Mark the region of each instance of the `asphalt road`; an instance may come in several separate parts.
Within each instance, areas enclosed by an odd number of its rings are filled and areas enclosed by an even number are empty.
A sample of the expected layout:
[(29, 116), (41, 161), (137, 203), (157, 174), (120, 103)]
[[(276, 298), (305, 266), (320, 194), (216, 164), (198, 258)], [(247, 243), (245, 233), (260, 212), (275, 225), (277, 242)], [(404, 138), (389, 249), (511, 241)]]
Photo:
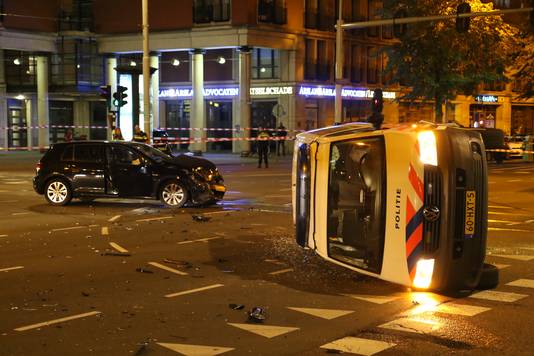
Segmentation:
[[(215, 157), (230, 190), (221, 205), (204, 209), (188, 208), (172, 211), (150, 201), (98, 200), (90, 204), (75, 202), (66, 207), (51, 207), (31, 189), (32, 155), (4, 155), (0, 160), (0, 355), (171, 355), (179, 353), (191, 355), (319, 355), (344, 351), (362, 354), (401, 355), (457, 354), (506, 355), (532, 354), (534, 336), (534, 164), (508, 164), (491, 167), (488, 261), (501, 269), (501, 283), (494, 291), (460, 297), (411, 292), (405, 288), (359, 275), (321, 260), (308, 251), (299, 249), (294, 242), (290, 208), (290, 163), (288, 159), (272, 162), (270, 169), (257, 169), (253, 161)], [(254, 306), (263, 308), (266, 318), (262, 323), (249, 323), (247, 314)], [(206, 222), (193, 221), (194, 214), (212, 218)]]

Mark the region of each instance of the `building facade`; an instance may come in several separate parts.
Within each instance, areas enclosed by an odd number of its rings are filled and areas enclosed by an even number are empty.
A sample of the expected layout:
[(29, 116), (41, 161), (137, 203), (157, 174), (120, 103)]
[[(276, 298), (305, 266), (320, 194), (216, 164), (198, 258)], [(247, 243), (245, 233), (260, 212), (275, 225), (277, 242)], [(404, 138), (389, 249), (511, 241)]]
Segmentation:
[[(239, 152), (250, 149), (248, 138), (255, 133), (251, 128), (277, 128), (281, 122), (288, 130), (306, 130), (332, 124), (334, 120), (334, 86), (335, 20), (337, 16), (337, 0), (149, 0), (151, 83), (151, 119), (153, 128), (166, 128), (173, 135), (194, 141), (190, 149)], [(131, 138), (134, 124), (143, 127), (141, 0), (54, 0), (43, 3), (32, 0), (0, 0), (2, 8), (0, 50), (3, 65), (0, 73), (0, 148), (41, 147), (63, 140), (71, 125), (76, 138), (105, 139), (109, 134), (107, 126), (118, 125), (127, 139)], [(396, 101), (401, 88), (386, 86), (388, 79), (383, 73), (388, 61), (380, 48), (394, 41), (391, 27), (346, 31), (344, 51), (343, 121), (363, 121), (370, 115), (370, 102), (374, 89), (381, 88), (385, 91), (384, 115), (388, 123), (434, 120), (432, 105), (427, 103), (405, 103)], [(508, 133), (534, 134), (534, 101), (517, 101), (512, 84), (481, 87), (479, 96), (459, 97), (447, 106), (447, 117), (468, 126), (492, 126), (504, 129)], [(343, 16), (346, 22), (362, 21), (379, 17), (381, 2), (373, 0), (344, 0)], [(101, 85), (110, 85), (112, 93), (119, 85), (127, 88), (127, 104), (118, 109), (111, 101), (111, 111), (119, 111), (115, 119), (108, 118), (108, 104), (98, 94)]]

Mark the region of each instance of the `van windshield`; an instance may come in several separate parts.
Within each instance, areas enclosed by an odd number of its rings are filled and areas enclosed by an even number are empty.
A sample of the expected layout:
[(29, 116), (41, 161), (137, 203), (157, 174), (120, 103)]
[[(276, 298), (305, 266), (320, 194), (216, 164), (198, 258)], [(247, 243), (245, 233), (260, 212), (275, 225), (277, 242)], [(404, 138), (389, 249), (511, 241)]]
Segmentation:
[(331, 258), (374, 273), (380, 273), (382, 264), (384, 244), (386, 182), (384, 141), (382, 137), (373, 137), (332, 143), (330, 150), (328, 200), (328, 218), (327, 225), (328, 253)]

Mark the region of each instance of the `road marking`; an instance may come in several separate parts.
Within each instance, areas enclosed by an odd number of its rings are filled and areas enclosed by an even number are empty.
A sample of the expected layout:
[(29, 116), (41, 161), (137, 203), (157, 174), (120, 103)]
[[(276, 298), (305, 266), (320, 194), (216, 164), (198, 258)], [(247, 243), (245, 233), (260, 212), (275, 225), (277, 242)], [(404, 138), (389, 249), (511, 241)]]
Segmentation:
[(515, 212), (502, 212), (488, 211), (489, 214), (498, 215), (504, 215), (521, 216), (533, 216), (530, 214), (523, 214)]
[(503, 220), (487, 219), (488, 223), (516, 223), (520, 224), (522, 222), (511, 221), (507, 220)]
[(12, 213), (13, 216), (26, 215), (31, 213), (29, 212), (19, 212), (15, 213)]
[(515, 229), (509, 228), (502, 228), (488, 227), (488, 230), (491, 231), (502, 231), (519, 232), (534, 232), (534, 230)]
[(27, 326), (21, 327), (14, 329), (16, 331), (25, 331), (51, 325), (68, 321), (87, 317), (97, 315), (101, 313), (100, 311), (93, 311), (87, 313), (75, 315), (63, 318), (53, 320)]
[(0, 238), (7, 237), (9, 236), (7, 235), (3, 234), (5, 235), (0, 235)]
[(417, 317), (418, 318), (403, 318), (397, 319), (379, 326), (381, 328), (403, 331), (421, 334), (427, 334), (432, 332), (440, 328), (441, 326), (438, 322)]
[(165, 216), (161, 217), (149, 218), (136, 220), (136, 222), (144, 222), (155, 221), (160, 220), (171, 219), (174, 217), (170, 216)]
[(398, 299), (401, 297), (395, 296), (384, 296), (364, 295), (342, 294), (341, 295), (355, 299), (361, 300), (369, 302), (376, 304), (384, 304)]
[(294, 269), (292, 268), (286, 268), (288, 269), (277, 270), (279, 271), (270, 272), (269, 275), (277, 275), (286, 273), (294, 271)]
[(320, 348), (331, 350), (336, 350), (342, 352), (351, 353), (361, 355), (369, 356), (383, 351), (392, 347), (396, 346), (397, 344), (374, 340), (352, 337), (344, 337), (344, 338), (336, 340), (330, 343), (320, 346)]
[(188, 344), (164, 343), (156, 343), (159, 345), (166, 348), (184, 355), (199, 356), (203, 355), (208, 356), (213, 356), (228, 352), (234, 350), (234, 348), (221, 347), (217, 346), (192, 345)]
[(251, 324), (231, 323), (227, 324), (235, 327), (267, 338), (271, 338), (295, 331), (300, 329), (299, 328), (293, 327), (288, 327), (267, 325)]
[(521, 287), (528, 288), (534, 288), (534, 280), (530, 279), (518, 279), (518, 280), (507, 283), (506, 285), (511, 286)]
[(488, 208), (504, 209), (514, 209), (514, 208), (506, 206), (500, 206), (488, 205)]
[(206, 242), (211, 240), (220, 239), (224, 237), (212, 237), (210, 238), (205, 238), (194, 240), (190, 240), (179, 242), (178, 243), (179, 245), (184, 244), (186, 244), (198, 242)]
[(508, 180), (505, 182), (511, 182), (509, 183), (514, 182), (520, 182), (523, 180), (519, 179), (511, 179), (513, 180)]
[(469, 296), (471, 298), (487, 300), (510, 303), (511, 302), (515, 302), (521, 299), (528, 297), (528, 295), (508, 292), (503, 292), (491, 290), (487, 290), (476, 293)]
[(161, 269), (174, 273), (180, 275), (188, 275), (188, 273), (183, 272), (155, 262), (149, 262), (148, 264)]
[(7, 272), (13, 270), (22, 269), (25, 267), (21, 266), (14, 266), (16, 267), (12, 267), (1, 269), (0, 268), (0, 272)]
[(122, 215), (118, 215), (114, 216), (107, 221), (109, 222), (114, 222), (120, 218), (121, 216)]
[(343, 316), (353, 313), (355, 311), (347, 310), (326, 309), (312, 308), (305, 308), (291, 307), (287, 307), (288, 309), (300, 312), (321, 318), (328, 320), (331, 320)]
[(206, 290), (208, 290), (225, 286), (222, 284), (215, 284), (213, 285), (207, 286), (190, 290), (169, 294), (165, 295), (166, 298), (169, 298), (184, 295), (190, 294)]
[(87, 226), (76, 226), (72, 227), (60, 228), (53, 229), (50, 231), (56, 232), (61, 231), (65, 231), (79, 229), (88, 228), (97, 227), (100, 225), (89, 225)]
[(264, 195), (263, 198), (291, 198), (291, 196), (287, 194), (274, 194), (270, 195)]
[(122, 253), (126, 253), (130, 252), (128, 250), (113, 242), (108, 243), (115, 249), (120, 252)]
[(512, 259), (522, 261), (530, 261), (534, 259), (534, 256), (528, 255), (504, 255), (496, 254), (492, 254), (488, 256), (493, 256), (498, 257)]
[(109, 230), (107, 226), (105, 226), (101, 228), (101, 235), (109, 235)]
[(467, 305), (452, 303), (446, 303), (438, 306), (436, 310), (438, 312), (454, 315), (470, 316), (468, 317), (474, 316), (483, 312), (491, 310), (491, 308)]

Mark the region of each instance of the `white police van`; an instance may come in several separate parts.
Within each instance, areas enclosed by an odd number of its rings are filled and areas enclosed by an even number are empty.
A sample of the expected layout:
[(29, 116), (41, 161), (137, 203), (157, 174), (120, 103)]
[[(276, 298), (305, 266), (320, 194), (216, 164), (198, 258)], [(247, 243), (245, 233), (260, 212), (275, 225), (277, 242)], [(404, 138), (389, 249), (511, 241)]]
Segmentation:
[(293, 161), (293, 215), (296, 226), (296, 241), (303, 247), (313, 249), (326, 260), (387, 281), (421, 289), (446, 290), (464, 290), (493, 287), (498, 284), (498, 272), (495, 267), (484, 263), (487, 233), (487, 169), (483, 142), (478, 132), (450, 126), (422, 122), (414, 125), (400, 125), (377, 130), (370, 123), (353, 123), (323, 128), (299, 134), (296, 139)]

